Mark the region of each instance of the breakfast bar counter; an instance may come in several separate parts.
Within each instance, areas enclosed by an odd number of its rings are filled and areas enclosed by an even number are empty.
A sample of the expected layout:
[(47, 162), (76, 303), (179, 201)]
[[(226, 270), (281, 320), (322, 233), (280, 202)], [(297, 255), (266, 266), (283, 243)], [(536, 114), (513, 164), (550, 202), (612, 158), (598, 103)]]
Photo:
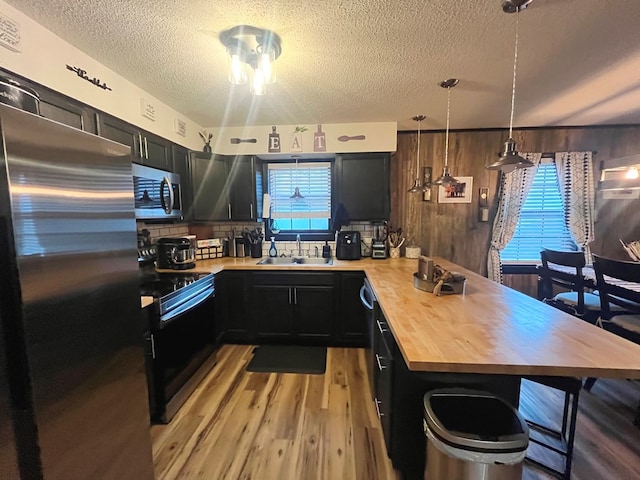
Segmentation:
[(214, 272), (225, 270), (364, 271), (372, 286), (409, 371), (515, 375), (567, 375), (583, 377), (640, 378), (640, 346), (635, 344), (514, 290), (439, 258), (433, 259), (444, 268), (466, 275), (465, 293), (439, 296), (414, 288), (413, 273), (417, 271), (418, 260), (403, 258), (397, 259), (345, 261), (334, 260), (333, 265), (257, 265), (259, 258), (227, 258), (199, 261), (193, 271)]

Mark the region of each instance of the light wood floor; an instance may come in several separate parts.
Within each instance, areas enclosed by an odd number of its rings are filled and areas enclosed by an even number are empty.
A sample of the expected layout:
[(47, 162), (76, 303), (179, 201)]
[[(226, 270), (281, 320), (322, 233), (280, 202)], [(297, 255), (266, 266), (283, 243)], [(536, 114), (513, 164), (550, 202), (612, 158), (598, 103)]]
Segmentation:
[[(174, 418), (170, 425), (156, 425), (151, 428), (156, 480), (199, 479), (322, 480), (400, 480), (401, 476), (394, 471), (387, 456), (375, 409), (370, 399), (363, 349), (328, 348), (326, 373), (322, 375), (247, 373), (244, 368), (251, 358), (252, 346), (226, 345), (218, 351), (218, 363)], [(591, 393), (582, 392), (573, 474), (573, 480), (640, 479), (640, 431), (631, 424), (640, 394), (640, 385), (626, 381), (602, 380), (597, 382)], [(559, 411), (562, 399), (551, 390), (523, 382), (522, 407), (525, 412), (541, 414), (549, 410)], [(530, 480), (551, 478), (527, 465), (523, 479)]]

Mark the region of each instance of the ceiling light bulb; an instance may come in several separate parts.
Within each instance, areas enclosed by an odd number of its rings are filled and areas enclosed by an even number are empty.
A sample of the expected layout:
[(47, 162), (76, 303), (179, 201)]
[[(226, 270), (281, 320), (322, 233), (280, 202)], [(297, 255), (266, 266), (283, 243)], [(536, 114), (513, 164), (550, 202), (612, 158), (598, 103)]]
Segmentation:
[(264, 74), (260, 68), (256, 68), (253, 73), (252, 81), (250, 87), (250, 92), (254, 95), (258, 96), (266, 94), (266, 84)]
[(627, 171), (625, 177), (627, 179), (637, 179), (639, 176), (638, 168), (634, 166), (631, 166)]
[(230, 55), (230, 63), (229, 80), (232, 84), (239, 85), (244, 85), (247, 81), (247, 74), (244, 68), (244, 63), (241, 56), (235, 52)]

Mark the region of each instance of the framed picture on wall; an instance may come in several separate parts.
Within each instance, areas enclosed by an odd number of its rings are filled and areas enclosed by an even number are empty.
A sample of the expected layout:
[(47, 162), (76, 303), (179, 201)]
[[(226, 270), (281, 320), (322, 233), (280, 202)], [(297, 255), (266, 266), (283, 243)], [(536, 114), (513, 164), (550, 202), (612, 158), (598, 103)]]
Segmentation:
[(473, 191), (473, 177), (469, 176), (454, 176), (459, 182), (459, 184), (448, 187), (438, 186), (438, 203), (471, 203)]

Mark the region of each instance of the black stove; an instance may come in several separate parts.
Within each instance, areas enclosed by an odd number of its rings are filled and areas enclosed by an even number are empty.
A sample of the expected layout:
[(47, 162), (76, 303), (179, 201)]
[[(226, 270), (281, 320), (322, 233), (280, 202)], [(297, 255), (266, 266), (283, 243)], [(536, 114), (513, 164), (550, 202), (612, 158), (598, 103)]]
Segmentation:
[(162, 328), (169, 322), (190, 309), (194, 308), (215, 294), (214, 275), (210, 273), (192, 272), (184, 270), (168, 272), (158, 272), (155, 265), (157, 256), (157, 249), (153, 245), (138, 249), (139, 275), (140, 296), (153, 296), (156, 302), (159, 315), (158, 317), (157, 328)]

